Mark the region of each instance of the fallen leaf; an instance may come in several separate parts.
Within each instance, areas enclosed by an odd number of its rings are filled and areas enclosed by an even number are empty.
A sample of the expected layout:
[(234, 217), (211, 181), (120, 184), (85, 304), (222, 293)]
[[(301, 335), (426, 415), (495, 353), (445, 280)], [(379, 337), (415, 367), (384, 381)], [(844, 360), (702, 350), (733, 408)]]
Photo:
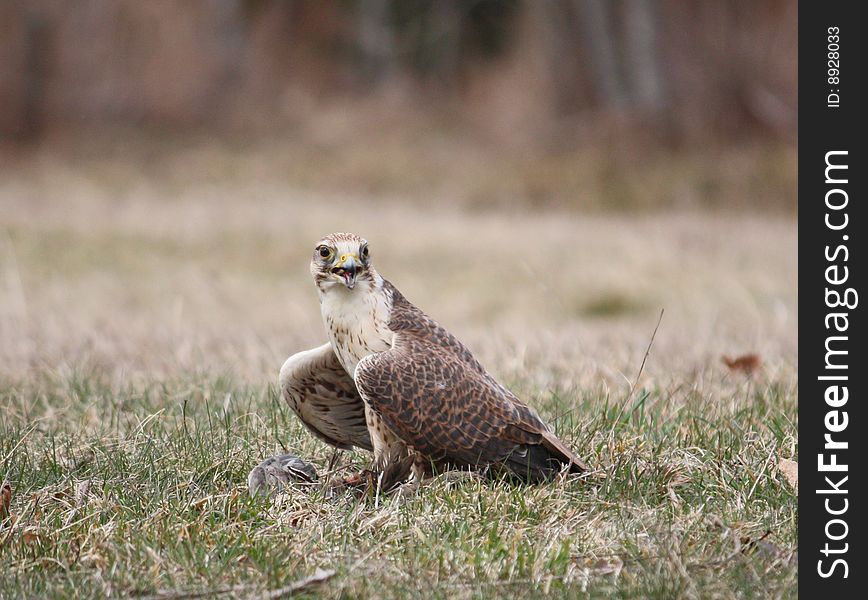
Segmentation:
[(8, 482), (4, 482), (0, 491), (0, 527), (2, 527), (10, 516), (10, 507), (12, 494), (12, 490), (11, 486)]
[(722, 362), (733, 372), (740, 372), (746, 375), (750, 376), (759, 371), (762, 366), (762, 361), (759, 355), (754, 353), (750, 353), (733, 358), (726, 356), (722, 356)]
[(798, 494), (798, 463), (788, 459), (781, 458), (778, 462), (778, 469), (788, 483), (794, 490), (797, 496)]
[(21, 538), (23, 542), (27, 545), (33, 545), (41, 543), (42, 539), (42, 535), (38, 528), (30, 526), (24, 529), (21, 534)]
[(209, 495), (210, 496), (203, 497), (190, 502), (190, 507), (197, 510), (201, 510), (207, 506), (215, 496)]
[(84, 480), (76, 485), (75, 495), (74, 498), (76, 507), (80, 507), (86, 504), (88, 500), (91, 484), (91, 480)]

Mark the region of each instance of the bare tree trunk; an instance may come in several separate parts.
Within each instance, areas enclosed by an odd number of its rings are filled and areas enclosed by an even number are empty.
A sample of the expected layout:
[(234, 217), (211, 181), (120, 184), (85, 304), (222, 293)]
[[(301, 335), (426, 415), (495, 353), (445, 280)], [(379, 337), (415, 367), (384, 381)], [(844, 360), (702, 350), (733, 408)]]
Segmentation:
[(572, 23), (569, 7), (564, 0), (538, 0), (525, 3), (531, 22), (543, 45), (549, 78), (554, 94), (555, 113), (559, 115), (569, 114), (576, 110), (579, 103), (577, 79), (579, 78), (579, 58), (580, 50)]
[(612, 4), (607, 0), (573, 0), (580, 22), (582, 36), (586, 39), (595, 84), (605, 105), (616, 110), (624, 109), (628, 102), (627, 93), (619, 67), (619, 62), (616, 50), (612, 25)]
[(45, 81), (48, 75), (51, 52), (51, 31), (48, 21), (43, 17), (33, 12), (28, 11), (25, 17), (25, 75), (24, 98), (20, 135), (21, 139), (37, 139), (40, 135), (45, 122), (44, 107)]
[(463, 17), (460, 6), (455, 0), (437, 0), (432, 6), (430, 33), (433, 41), (432, 48), (436, 55), (433, 59), (435, 73), (441, 82), (450, 85), (454, 84), (458, 74), (460, 61), (459, 48)]
[(624, 25), (626, 53), (625, 65), (633, 102), (641, 111), (656, 112), (662, 109), (666, 102), (666, 84), (660, 66), (658, 50), (658, 28), (655, 0), (624, 0)]
[(244, 79), (242, 63), (248, 40), (245, 30), (244, 7), (240, 0), (218, 0), (210, 5), (215, 27), (215, 54), (219, 64), (219, 70), (209, 91), (207, 100), (199, 110), (200, 115), (213, 118), (219, 111), (227, 111), (238, 99), (238, 94)]
[(389, 20), (389, 0), (358, 0), (357, 6), (358, 18), (357, 40), (362, 53), (362, 76), (364, 83), (373, 85), (385, 79), (392, 67), (394, 54), (394, 41)]

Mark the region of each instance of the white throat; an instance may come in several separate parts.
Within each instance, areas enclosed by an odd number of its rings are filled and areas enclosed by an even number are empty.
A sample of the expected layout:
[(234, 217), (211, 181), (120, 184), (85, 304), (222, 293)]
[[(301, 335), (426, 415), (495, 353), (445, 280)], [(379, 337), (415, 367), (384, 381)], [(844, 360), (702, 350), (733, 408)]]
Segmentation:
[(387, 350), (392, 346), (393, 334), (388, 327), (391, 304), (390, 294), (384, 289), (382, 278), (377, 275), (374, 282), (361, 281), (351, 290), (342, 285), (331, 285), (318, 288), (320, 297), (321, 311), (329, 339), (339, 360), (351, 378), (359, 361), (370, 354)]

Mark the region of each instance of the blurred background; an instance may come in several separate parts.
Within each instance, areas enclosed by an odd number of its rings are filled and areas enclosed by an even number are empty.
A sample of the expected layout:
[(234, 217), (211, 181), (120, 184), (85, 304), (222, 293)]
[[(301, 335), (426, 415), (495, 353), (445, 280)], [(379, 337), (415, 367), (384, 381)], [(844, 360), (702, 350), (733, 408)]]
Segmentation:
[(721, 367), (720, 354), (758, 351), (771, 371), (796, 368), (796, 1), (632, 0), (290, 0), (114, 1), (0, 0), (0, 371), (15, 379), (42, 369), (98, 369), (121, 375), (216, 371), (254, 377), (272, 376), (285, 356), (324, 339), (307, 264), (314, 241), (329, 231), (352, 230), (368, 238), (379, 270), (429, 313), (459, 334), (493, 369), (554, 386), (603, 381), (619, 386), (638, 366), (661, 307), (667, 311), (655, 344), (660, 354), (646, 376), (691, 376)]

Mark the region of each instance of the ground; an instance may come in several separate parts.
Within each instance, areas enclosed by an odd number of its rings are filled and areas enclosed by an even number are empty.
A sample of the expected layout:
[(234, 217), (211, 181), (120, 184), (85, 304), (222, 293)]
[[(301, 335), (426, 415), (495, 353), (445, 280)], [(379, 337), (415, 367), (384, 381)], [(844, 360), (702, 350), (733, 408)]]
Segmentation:
[[(336, 574), (308, 592), (334, 597), (476, 597), (547, 592), (567, 597), (788, 597), (796, 594), (796, 494), (777, 467), (781, 459), (797, 459), (796, 219), (785, 212), (701, 210), (680, 207), (613, 213), (554, 206), (545, 208), (443, 200), (449, 189), (420, 199), (390, 184), (393, 191), (311, 188), (272, 174), (239, 177), (178, 160), (197, 174), (189, 177), (45, 151), (0, 175), (0, 477), (11, 484), (10, 514), (0, 532), (0, 597), (139, 595), (177, 598), (196, 593), (243, 597), (280, 588), (324, 568)], [(585, 461), (608, 476), (603, 480), (568, 480), (530, 487), (501, 482), (435, 480), (413, 498), (330, 496), (317, 487), (290, 489), (275, 499), (248, 498), (245, 474), (267, 455), (291, 450), (325, 470), (333, 451), (305, 432), (275, 393), (276, 372), (287, 355), (325, 341), (307, 265), (315, 240), (334, 230), (350, 230), (367, 237), (377, 268), (407, 296), (462, 339), (495, 375), (540, 412)], [(720, 358), (757, 352), (763, 365), (753, 376), (728, 370)], [(366, 465), (365, 454), (341, 453), (336, 469), (344, 474)]]

